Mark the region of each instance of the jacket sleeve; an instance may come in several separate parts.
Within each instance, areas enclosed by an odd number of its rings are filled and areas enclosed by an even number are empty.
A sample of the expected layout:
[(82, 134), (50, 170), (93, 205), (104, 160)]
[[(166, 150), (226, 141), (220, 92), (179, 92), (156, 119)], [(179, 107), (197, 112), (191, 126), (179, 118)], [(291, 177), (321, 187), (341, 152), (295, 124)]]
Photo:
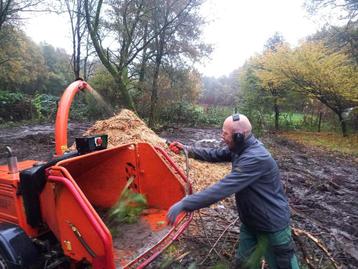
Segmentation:
[(191, 147), (187, 146), (186, 148), (188, 151), (189, 157), (191, 157), (200, 160), (211, 162), (227, 162), (231, 161), (231, 152), (228, 147), (218, 148), (211, 148), (195, 147)]
[(188, 196), (183, 199), (184, 210), (189, 211), (193, 211), (202, 208), (207, 207), (229, 196), (242, 190), (247, 187), (260, 177), (262, 173), (260, 166), (259, 160), (252, 158), (242, 162), (236, 167), (234, 167), (230, 174), (226, 175), (222, 180), (202, 191)]

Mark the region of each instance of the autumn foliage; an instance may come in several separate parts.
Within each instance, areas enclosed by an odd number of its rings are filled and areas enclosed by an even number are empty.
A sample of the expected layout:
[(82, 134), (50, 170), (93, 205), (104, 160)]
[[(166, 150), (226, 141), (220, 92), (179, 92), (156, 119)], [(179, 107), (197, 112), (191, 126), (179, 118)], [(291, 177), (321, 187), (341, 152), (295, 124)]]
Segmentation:
[(282, 43), (273, 50), (269, 49), (251, 60), (251, 65), (262, 89), (269, 91), (275, 97), (274, 101), (277, 102), (277, 98), (285, 91), (299, 92), (308, 98), (312, 98), (317, 100), (336, 114), (339, 120), (343, 135), (346, 136), (347, 132), (345, 114), (351, 110), (358, 106), (358, 70), (355, 64), (347, 54), (340, 50), (334, 50), (328, 47), (322, 42), (305, 42), (296, 48), (292, 48), (287, 44)]

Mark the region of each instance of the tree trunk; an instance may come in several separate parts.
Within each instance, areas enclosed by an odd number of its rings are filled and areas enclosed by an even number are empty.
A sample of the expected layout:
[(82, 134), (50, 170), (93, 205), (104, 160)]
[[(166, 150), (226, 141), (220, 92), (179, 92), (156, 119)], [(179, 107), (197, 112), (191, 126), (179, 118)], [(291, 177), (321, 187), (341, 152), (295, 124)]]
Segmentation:
[[(139, 73), (139, 87), (141, 91), (143, 90), (143, 86), (145, 77), (145, 73), (147, 60), (147, 48), (146, 46), (143, 50), (141, 65)], [(143, 43), (146, 43), (147, 41), (148, 30), (148, 26), (146, 23), (144, 31)]]
[[(72, 57), (71, 62), (73, 65), (73, 71), (75, 79), (78, 79), (80, 76), (80, 48), (81, 38), (80, 34), (81, 8), (81, 1), (83, 0), (77, 0), (72, 3), (71, 4), (69, 0), (66, 0), (65, 2), (70, 19), (71, 30), (72, 34), (72, 47), (73, 53)], [(76, 11), (72, 9), (76, 7)], [(69, 5), (72, 4), (73, 6)]]
[[(131, 96), (128, 91), (127, 86), (126, 86), (124, 81), (123, 80), (123, 74), (121, 75), (117, 74), (119, 75), (115, 77), (115, 82), (120, 92), (124, 102), (125, 106), (134, 112), (137, 113), (135, 107), (133, 100)], [(112, 75), (113, 77), (113, 74)]]
[(318, 132), (321, 132), (321, 128), (322, 114), (323, 114), (320, 110), (319, 114), (318, 127)]
[(343, 137), (347, 137), (348, 136), (347, 132), (347, 128), (346, 123), (343, 118), (342, 115), (342, 113), (337, 113), (337, 114), (339, 118), (340, 123), (343, 136)]
[(149, 126), (150, 128), (154, 127), (154, 126), (156, 119), (156, 111), (158, 99), (158, 80), (160, 67), (163, 54), (164, 46), (164, 39), (163, 35), (159, 35), (159, 39), (160, 40), (156, 39), (157, 51), (155, 63), (155, 68), (154, 72), (152, 85), (151, 102), (149, 120)]
[(88, 0), (85, 0), (85, 4), (86, 22), (91, 39), (98, 56), (102, 63), (114, 79), (119, 89), (124, 100), (125, 105), (130, 109), (136, 113), (135, 105), (131, 96), (123, 80), (123, 66), (118, 72), (112, 64), (109, 59), (105, 53), (101, 44), (101, 41), (97, 35), (99, 19), (101, 8), (103, 0), (99, 0), (97, 5), (96, 14), (93, 22), (91, 21), (92, 17), (89, 10), (89, 5)]
[(158, 88), (158, 84), (159, 68), (161, 66), (156, 65), (155, 70), (153, 77), (152, 87), (151, 100), (150, 110), (149, 121), (149, 126), (150, 128), (154, 127), (156, 119), (155, 121), (155, 118), (156, 108), (158, 99), (157, 88)]
[(279, 105), (277, 103), (277, 99), (275, 98), (274, 110), (275, 114), (275, 130), (278, 131), (279, 129)]
[(81, 31), (80, 26), (82, 13), (81, 10), (82, 9), (81, 5), (82, 1), (80, 0), (78, 0), (77, 3), (77, 15), (76, 13), (77, 19), (76, 25), (77, 39), (77, 51), (78, 52), (74, 51), (74, 58), (75, 56), (74, 62), (75, 60), (74, 69), (76, 79), (80, 78), (80, 67), (81, 49)]

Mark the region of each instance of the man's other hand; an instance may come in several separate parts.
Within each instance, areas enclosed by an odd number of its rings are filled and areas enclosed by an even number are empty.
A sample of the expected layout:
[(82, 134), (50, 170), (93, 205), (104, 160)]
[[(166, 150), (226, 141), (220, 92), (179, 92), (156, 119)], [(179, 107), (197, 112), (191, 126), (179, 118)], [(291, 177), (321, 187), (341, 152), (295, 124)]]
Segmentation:
[(184, 149), (184, 145), (178, 142), (175, 141), (169, 144), (169, 149), (175, 153), (178, 154)]
[(178, 201), (180, 202), (175, 203), (169, 210), (167, 214), (168, 225), (169, 224), (173, 226), (179, 214), (183, 211), (184, 211), (184, 206), (182, 201)]

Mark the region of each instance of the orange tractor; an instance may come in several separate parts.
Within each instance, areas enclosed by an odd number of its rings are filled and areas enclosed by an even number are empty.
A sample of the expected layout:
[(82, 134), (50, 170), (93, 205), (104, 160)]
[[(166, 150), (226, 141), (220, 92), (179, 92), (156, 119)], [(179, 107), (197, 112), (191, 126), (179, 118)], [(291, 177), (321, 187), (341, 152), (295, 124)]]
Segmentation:
[[(192, 214), (182, 214), (174, 226), (167, 226), (165, 218), (168, 208), (192, 191), (185, 176), (164, 151), (147, 143), (138, 143), (122, 145), (106, 150), (107, 136), (101, 135), (76, 139), (77, 151), (69, 152), (67, 146), (67, 123), (70, 106), (76, 93), (82, 90), (94, 91), (85, 81), (75, 81), (65, 90), (58, 107), (55, 130), (56, 156), (47, 163), (29, 160), (18, 163), (8, 147), (8, 166), (0, 166), (0, 268), (84, 268), (103, 269), (126, 268), (143, 268), (152, 261), (184, 231), (192, 218)], [(128, 186), (132, 192), (143, 194), (146, 198), (148, 207), (136, 224), (127, 224), (119, 227), (120, 237), (113, 236), (101, 217), (101, 210), (114, 207), (123, 189)]]

